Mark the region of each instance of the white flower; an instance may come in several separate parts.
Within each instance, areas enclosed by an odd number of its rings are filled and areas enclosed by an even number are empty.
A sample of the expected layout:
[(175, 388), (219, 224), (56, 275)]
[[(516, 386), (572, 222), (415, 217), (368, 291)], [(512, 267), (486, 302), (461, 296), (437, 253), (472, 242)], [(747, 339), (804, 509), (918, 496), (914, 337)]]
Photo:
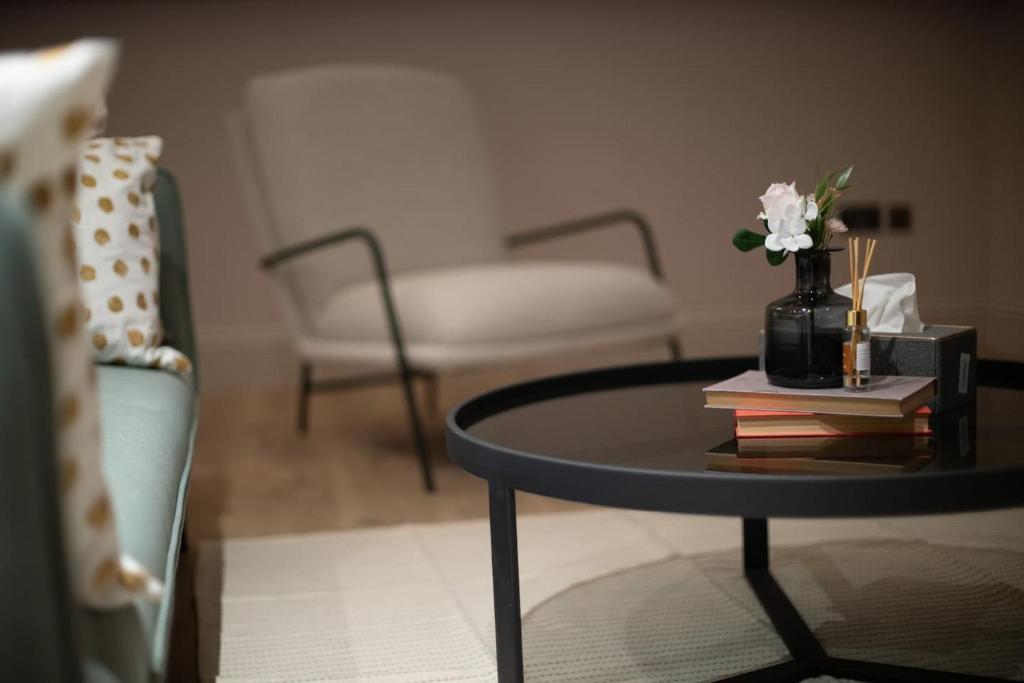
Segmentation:
[(831, 217), (826, 222), (826, 228), (833, 233), (847, 233), (848, 228), (842, 220), (834, 217)]
[(815, 219), (818, 215), (818, 208), (812, 196), (804, 197), (798, 194), (795, 188), (795, 181), (788, 184), (776, 183), (771, 184), (765, 194), (760, 197), (764, 210), (756, 217), (766, 221), (770, 234), (766, 237), (765, 247), (772, 251), (787, 250), (793, 252), (809, 248), (814, 244), (811, 238), (807, 233), (807, 221)]
[(814, 199), (813, 195), (810, 194), (806, 196), (806, 201), (805, 220), (813, 220), (818, 217), (818, 207)]

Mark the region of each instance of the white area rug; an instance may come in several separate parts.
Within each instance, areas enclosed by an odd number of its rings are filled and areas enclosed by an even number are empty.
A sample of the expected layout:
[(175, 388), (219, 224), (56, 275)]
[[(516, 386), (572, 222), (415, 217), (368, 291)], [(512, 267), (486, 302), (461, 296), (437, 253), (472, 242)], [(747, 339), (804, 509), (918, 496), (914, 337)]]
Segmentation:
[[(495, 681), (488, 523), (475, 521), (228, 541), (200, 546), (197, 581), (201, 675), (204, 681), (369, 681), (378, 683)], [(519, 517), (519, 540), (526, 676), (528, 681), (707, 681), (781, 661), (787, 654), (741, 575), (739, 520), (596, 509), (589, 511)], [(832, 655), (1024, 680), (1024, 510), (992, 513), (868, 521), (771, 521), (773, 572)]]

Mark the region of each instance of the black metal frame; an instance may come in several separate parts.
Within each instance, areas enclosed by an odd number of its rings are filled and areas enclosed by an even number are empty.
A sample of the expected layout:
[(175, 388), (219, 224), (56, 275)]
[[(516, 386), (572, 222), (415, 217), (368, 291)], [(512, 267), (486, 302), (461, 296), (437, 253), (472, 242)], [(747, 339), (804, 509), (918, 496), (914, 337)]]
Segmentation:
[[(383, 246), (374, 233), (366, 227), (353, 226), (277, 250), (261, 259), (260, 264), (263, 269), (270, 270), (287, 261), (351, 241), (362, 241), (369, 251), (379, 288), (398, 367), (398, 377), (401, 381), (410, 424), (410, 429), (421, 465), (426, 491), (434, 491), (433, 469), (415, 396), (413, 380), (419, 378), (424, 380), (427, 395), (428, 411), (436, 410), (437, 374), (429, 371), (412, 367), (407, 358), (401, 326), (391, 287)], [(664, 277), (652, 230), (648, 222), (636, 211), (624, 209), (525, 231), (506, 237), (506, 245), (511, 248), (618, 224), (633, 224), (638, 231), (650, 272), (655, 279), (661, 281)], [(314, 380), (312, 361), (304, 360), (300, 363), (297, 419), (297, 428), (300, 434), (308, 433), (309, 403), (314, 392), (359, 388), (393, 381), (396, 375), (392, 372), (341, 379)], [(672, 359), (681, 360), (681, 348), (677, 338), (671, 337), (667, 342)]]
[[(484, 444), (465, 433), (465, 429), (490, 415), (541, 400), (615, 387), (705, 379), (752, 364), (757, 359), (735, 358), (640, 366), (588, 372), (530, 382), (498, 390), (464, 403), (448, 415), (449, 454), (458, 464), (488, 481), (498, 683), (523, 682), (523, 653), (519, 585), (515, 495), (516, 489), (532, 490), (517, 474), (506, 456), (515, 456), (529, 470), (545, 459)], [(744, 576), (789, 652), (791, 659), (760, 669), (720, 679), (732, 683), (758, 683), (800, 681), (813, 676), (830, 675), (877, 683), (989, 683), (1003, 679), (831, 657), (770, 572), (768, 518), (743, 514), (743, 556)], [(1024, 364), (995, 361), (978, 361), (978, 384), (1024, 390)], [(637, 506), (633, 500), (588, 500), (635, 509), (685, 510), (689, 496), (676, 488), (676, 508), (652, 504)], [(1013, 478), (1017, 497), (1001, 500), (1001, 504), (1020, 504), (1019, 472)], [(477, 448), (486, 459), (488, 469), (481, 468), (468, 454)], [(559, 496), (580, 501), (589, 499), (564, 486)], [(546, 470), (539, 475), (550, 484), (552, 476), (559, 479), (559, 472)], [(691, 511), (715, 514), (711, 505), (703, 504)], [(987, 506), (980, 499), (962, 509), (983, 509)], [(607, 473), (621, 486), (620, 472), (612, 470)], [(581, 487), (591, 490), (601, 482), (587, 481)], [(632, 488), (640, 490), (647, 488), (634, 478)], [(553, 495), (543, 487), (535, 487), (534, 493)], [(817, 516), (804, 509), (793, 516)], [(732, 514), (744, 508), (733, 501)], [(579, 469), (565, 474), (578, 479)], [(911, 508), (893, 513), (912, 514)], [(886, 514), (884, 507), (873, 514)]]
[[(427, 491), (434, 491), (433, 469), (414, 393), (413, 378), (424, 373), (412, 369), (406, 356), (401, 328), (391, 289), (383, 248), (374, 234), (368, 228), (357, 226), (347, 228), (276, 251), (261, 260), (261, 266), (268, 270), (294, 258), (314, 252), (324, 248), (352, 241), (362, 241), (369, 250), (387, 319), (389, 332), (395, 351), (399, 377), (401, 381), (409, 418), (411, 432), (420, 462), (424, 484)], [(314, 369), (309, 361), (303, 361), (300, 371), (300, 386), (298, 416), (298, 429), (303, 434), (308, 428), (308, 404), (312, 391), (364, 386), (392, 379), (392, 375), (363, 377), (343, 380), (314, 382), (312, 374)]]

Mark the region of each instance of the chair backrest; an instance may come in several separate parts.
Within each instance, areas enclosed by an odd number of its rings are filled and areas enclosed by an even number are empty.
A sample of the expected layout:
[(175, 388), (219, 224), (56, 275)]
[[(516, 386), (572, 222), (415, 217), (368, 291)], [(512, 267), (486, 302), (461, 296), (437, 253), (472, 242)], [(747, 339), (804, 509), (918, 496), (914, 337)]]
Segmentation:
[[(381, 239), (392, 272), (496, 259), (501, 251), (494, 192), (475, 105), (462, 83), (447, 75), (422, 69), (379, 65), (330, 65), (268, 75), (251, 81), (241, 115), (233, 118), (236, 155), (265, 249), (278, 248), (352, 225), (366, 225)], [(353, 244), (304, 258), (287, 272), (293, 288), (307, 311), (317, 309), (338, 287), (370, 276), (369, 262), (361, 246)]]

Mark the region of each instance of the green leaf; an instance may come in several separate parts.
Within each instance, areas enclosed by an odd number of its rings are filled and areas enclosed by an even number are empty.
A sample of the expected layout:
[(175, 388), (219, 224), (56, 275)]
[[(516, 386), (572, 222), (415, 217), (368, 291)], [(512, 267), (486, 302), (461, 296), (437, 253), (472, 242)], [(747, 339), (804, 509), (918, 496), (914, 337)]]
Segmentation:
[(836, 188), (839, 190), (845, 190), (849, 185), (849, 181), (853, 171), (854, 167), (850, 166), (838, 176), (836, 184)]
[(765, 236), (750, 231), (745, 229), (740, 229), (734, 235), (731, 242), (741, 251), (745, 252), (750, 251), (763, 245), (765, 240)]
[(766, 257), (769, 264), (773, 266), (777, 266), (783, 263), (787, 257), (789, 252), (787, 250), (777, 251), (778, 252), (765, 249)]
[(766, 234), (770, 234), (770, 230), (768, 226), (768, 220), (766, 219), (762, 219), (762, 223)]
[(822, 219), (820, 217), (812, 220), (807, 223), (807, 232), (812, 238), (814, 244), (819, 244), (824, 228)]
[(828, 187), (829, 183), (838, 171), (832, 171), (822, 177), (817, 184), (815, 191), (815, 199), (818, 200), (823, 196)]

